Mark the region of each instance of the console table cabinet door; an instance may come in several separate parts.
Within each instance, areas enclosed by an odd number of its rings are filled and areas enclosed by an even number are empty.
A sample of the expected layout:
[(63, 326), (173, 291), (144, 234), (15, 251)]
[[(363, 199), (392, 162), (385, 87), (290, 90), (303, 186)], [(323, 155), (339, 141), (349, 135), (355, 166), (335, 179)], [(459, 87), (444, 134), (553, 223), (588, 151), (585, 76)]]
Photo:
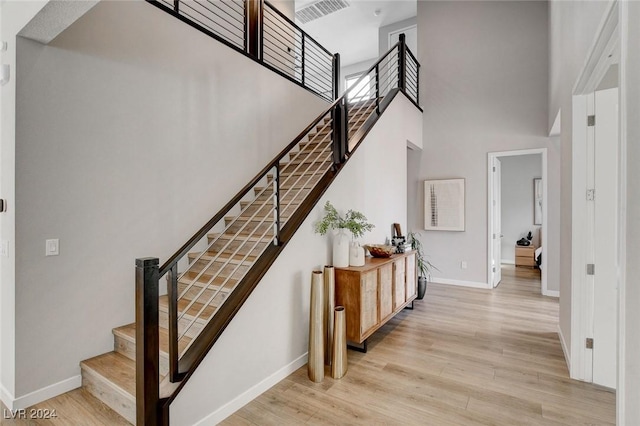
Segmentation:
[(393, 262), (393, 275), (394, 311), (397, 310), (405, 303), (406, 299), (405, 288), (406, 288), (405, 277), (405, 258), (401, 258)]
[(373, 327), (378, 324), (378, 303), (377, 299), (378, 293), (378, 275), (377, 270), (373, 270), (361, 275), (361, 304), (360, 308), (361, 312), (361, 325), (360, 334), (365, 334)]
[(393, 268), (391, 263), (378, 268), (378, 279), (380, 303), (379, 310), (380, 316), (379, 321), (383, 321), (393, 313), (393, 293), (392, 282)]
[(407, 256), (406, 259), (406, 299), (408, 300), (414, 297), (417, 293), (417, 288), (416, 277), (417, 273), (415, 261), (415, 256)]

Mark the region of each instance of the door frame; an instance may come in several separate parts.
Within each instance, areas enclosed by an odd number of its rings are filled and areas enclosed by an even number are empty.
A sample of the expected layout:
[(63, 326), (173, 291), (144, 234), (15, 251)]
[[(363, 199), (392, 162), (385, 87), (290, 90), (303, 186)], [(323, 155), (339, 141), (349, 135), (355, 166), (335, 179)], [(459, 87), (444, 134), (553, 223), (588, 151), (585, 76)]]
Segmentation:
[[(488, 152), (487, 173), (488, 178), (487, 197), (487, 278), (488, 288), (493, 288), (493, 273), (492, 269), (493, 247), (492, 243), (493, 225), (494, 206), (492, 206), (494, 177), (492, 171), (493, 158), (536, 154), (540, 154), (542, 163), (543, 204), (542, 208), (543, 220), (541, 236), (543, 244), (548, 244), (548, 238), (547, 234), (548, 230), (548, 177), (547, 154), (547, 148), (533, 148), (520, 150), (493, 152)], [(548, 290), (547, 284), (548, 268), (543, 266), (541, 276), (541, 294), (546, 296), (559, 297), (559, 291), (552, 290)], [(498, 259), (499, 263), (502, 260)]]
[(589, 132), (586, 120), (590, 99), (611, 64), (619, 57), (619, 75), (618, 94), (619, 98), (618, 177), (619, 192), (618, 203), (617, 249), (618, 274), (616, 278), (618, 290), (618, 331), (617, 418), (618, 424), (624, 424), (624, 391), (624, 357), (625, 319), (626, 223), (626, 143), (625, 120), (626, 114), (625, 87), (625, 33), (622, 27), (626, 21), (627, 9), (625, 2), (611, 1), (597, 30), (595, 41), (587, 55), (587, 59), (572, 90), (572, 208), (571, 277), (571, 324), (570, 377), (579, 380), (592, 381), (592, 359), (584, 341), (590, 335), (593, 321), (593, 295), (589, 289), (585, 266), (588, 262), (588, 254), (586, 250), (588, 224), (583, 214), (576, 213), (585, 211), (587, 203), (585, 193), (586, 186), (587, 160), (584, 148)]

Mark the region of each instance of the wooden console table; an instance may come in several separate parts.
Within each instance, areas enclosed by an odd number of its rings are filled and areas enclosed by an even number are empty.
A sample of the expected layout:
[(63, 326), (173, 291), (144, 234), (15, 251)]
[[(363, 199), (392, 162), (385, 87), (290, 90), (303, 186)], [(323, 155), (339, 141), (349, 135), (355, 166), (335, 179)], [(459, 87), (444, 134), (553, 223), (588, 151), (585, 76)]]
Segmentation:
[(414, 250), (405, 253), (393, 255), (389, 258), (374, 258), (368, 257), (364, 266), (356, 267), (335, 268), (335, 288), (336, 306), (341, 305), (345, 307), (346, 323), (346, 335), (348, 340), (363, 346), (359, 350), (366, 352), (366, 339), (395, 315), (414, 301), (417, 293), (417, 274)]

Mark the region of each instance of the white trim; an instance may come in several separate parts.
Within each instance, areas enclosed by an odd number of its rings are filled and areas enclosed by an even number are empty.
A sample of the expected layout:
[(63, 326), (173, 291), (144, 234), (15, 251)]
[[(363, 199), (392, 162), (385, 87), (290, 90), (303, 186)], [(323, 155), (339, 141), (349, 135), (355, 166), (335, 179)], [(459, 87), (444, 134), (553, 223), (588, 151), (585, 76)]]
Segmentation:
[(11, 392), (8, 391), (4, 386), (5, 385), (0, 385), (0, 399), (9, 410), (13, 410), (14, 408), (14, 397)]
[[(592, 374), (592, 352), (586, 349), (584, 342), (587, 337), (591, 337), (593, 316), (593, 288), (589, 287), (585, 267), (588, 262), (587, 242), (588, 228), (586, 215), (576, 213), (586, 211), (586, 200), (585, 196), (587, 163), (586, 153), (584, 147), (588, 139), (588, 131), (585, 118), (588, 114), (589, 95), (592, 95), (603, 76), (618, 54), (623, 55), (620, 48), (619, 18), (620, 8), (617, 0), (609, 0), (602, 19), (595, 33), (594, 42), (590, 48), (584, 64), (573, 88), (572, 111), (572, 196), (571, 289), (571, 349), (570, 378), (591, 382)], [(624, 116), (623, 106), (619, 105), (619, 113), (621, 123)], [(618, 352), (618, 369), (625, 369), (622, 363)], [(624, 286), (624, 282), (619, 274), (618, 289)], [(618, 346), (621, 340), (620, 329), (624, 325), (619, 322)], [(617, 401), (625, 397), (619, 389)], [(621, 57), (620, 72), (625, 68)], [(618, 371), (618, 378), (624, 375), (624, 371)], [(619, 233), (622, 225), (619, 221)]]
[(218, 424), (248, 403), (260, 395), (307, 363), (308, 357), (308, 353), (306, 353), (274, 373), (224, 405), (195, 423), (195, 426), (205, 426)]
[(542, 295), (552, 297), (559, 298), (559, 290), (548, 290), (548, 289)]
[(618, 0), (608, 0), (607, 9), (603, 15), (604, 17), (595, 33), (597, 36), (589, 50), (589, 54), (586, 59), (579, 76), (574, 85), (572, 93), (575, 95), (582, 94), (586, 94), (595, 91), (599, 83), (609, 68), (617, 59), (615, 53), (619, 45), (618, 28)]
[(506, 259), (501, 259), (501, 264), (514, 265), (515, 265), (515, 261), (514, 260)]
[(618, 286), (618, 363), (616, 410), (616, 424), (622, 425), (627, 424), (626, 413), (626, 382), (625, 377), (626, 355), (626, 288), (627, 282), (626, 278), (627, 242), (626, 236), (627, 228), (627, 133), (627, 118), (626, 114), (627, 108), (627, 79), (626, 68), (628, 45), (628, 2), (622, 2), (619, 7), (619, 23), (620, 51), (619, 76), (619, 204), (618, 231), (618, 253), (619, 257)]
[(468, 281), (452, 279), (440, 278), (432, 278), (430, 282), (441, 284), (459, 286), (475, 288), (488, 289), (492, 288), (490, 284), (481, 282)]
[[(542, 166), (543, 190), (543, 226), (541, 227), (542, 233), (541, 238), (543, 242), (549, 241), (547, 237), (548, 233), (548, 177), (547, 148), (536, 148), (532, 149), (526, 149), (509, 151), (493, 152), (488, 152), (487, 184), (487, 241), (487, 282), (491, 283), (493, 282), (491, 262), (492, 250), (491, 238), (492, 236), (492, 218), (493, 210), (492, 201), (493, 175), (492, 170), (493, 158), (537, 154), (541, 154)], [(547, 276), (547, 268), (542, 268), (541, 275), (541, 295), (549, 295)]]
[(81, 387), (82, 383), (82, 378), (80, 374), (29, 393), (23, 396), (16, 398), (3, 386), (0, 390), (2, 394), (2, 399), (8, 409), (13, 410), (24, 409), (62, 394)]
[(567, 366), (569, 371), (571, 371), (571, 358), (567, 348), (566, 340), (562, 332), (562, 330), (558, 324), (557, 330), (559, 339), (560, 341), (564, 356)]

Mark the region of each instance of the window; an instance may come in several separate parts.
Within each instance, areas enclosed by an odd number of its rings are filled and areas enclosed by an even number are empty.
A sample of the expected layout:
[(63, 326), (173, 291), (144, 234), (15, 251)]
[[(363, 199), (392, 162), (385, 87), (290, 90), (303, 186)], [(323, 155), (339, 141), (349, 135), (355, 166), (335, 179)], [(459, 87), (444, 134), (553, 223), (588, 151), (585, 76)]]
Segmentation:
[[(371, 88), (371, 80), (370, 75), (366, 75), (350, 92), (347, 97), (349, 102), (356, 102), (371, 98), (370, 90)], [(345, 82), (345, 90), (349, 90), (362, 76), (362, 74), (354, 74), (346, 77)]]

